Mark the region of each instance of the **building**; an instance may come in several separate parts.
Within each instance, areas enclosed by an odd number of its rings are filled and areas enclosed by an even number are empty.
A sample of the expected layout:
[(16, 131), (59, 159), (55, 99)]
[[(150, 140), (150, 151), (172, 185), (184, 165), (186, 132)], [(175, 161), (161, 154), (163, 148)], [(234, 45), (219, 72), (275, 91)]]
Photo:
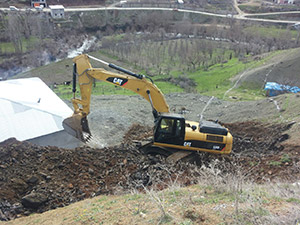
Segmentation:
[(277, 4), (295, 4), (295, 0), (276, 0)]
[(64, 10), (64, 6), (62, 5), (49, 5), (50, 11), (51, 9), (51, 14), (52, 18), (57, 19), (63, 18), (65, 17)]
[(42, 6), (43, 7), (47, 7), (47, 5), (46, 0), (31, 0), (31, 7), (38, 7)]
[(23, 79), (18, 79), (2, 81), (0, 83), (0, 142), (10, 138), (15, 138), (20, 141), (24, 141), (25, 140), (38, 145), (45, 146), (50, 145), (65, 148), (74, 148), (80, 146), (82, 143), (78, 140), (66, 132), (63, 128), (62, 123), (64, 119), (72, 115), (73, 112), (40, 78), (25, 78)]

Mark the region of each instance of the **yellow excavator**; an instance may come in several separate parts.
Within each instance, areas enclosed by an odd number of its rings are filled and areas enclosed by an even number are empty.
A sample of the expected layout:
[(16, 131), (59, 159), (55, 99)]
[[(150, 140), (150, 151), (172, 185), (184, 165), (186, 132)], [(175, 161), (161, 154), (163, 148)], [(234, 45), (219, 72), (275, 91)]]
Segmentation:
[[(104, 81), (109, 83), (135, 92), (145, 98), (151, 105), (154, 118), (154, 135), (153, 140), (147, 148), (147, 153), (153, 153), (165, 155), (169, 155), (176, 152), (206, 152), (220, 154), (228, 154), (231, 152), (233, 139), (228, 129), (215, 122), (201, 120), (200, 122), (187, 121), (181, 114), (170, 113), (169, 107), (162, 93), (148, 76), (137, 74), (115, 65), (85, 54), (81, 54), (73, 59), (73, 90), (74, 96), (72, 100), (74, 111), (73, 115), (63, 121), (63, 127), (69, 133), (84, 142), (88, 142), (91, 137), (91, 133), (88, 125), (87, 116), (90, 112), (90, 106), (91, 94), (94, 79)], [(99, 61), (104, 64), (123, 73), (123, 74), (111, 72), (101, 68), (93, 68), (90, 63), (89, 58)], [(80, 87), (81, 99), (75, 97), (77, 78)], [(189, 154), (182, 154), (183, 157)]]

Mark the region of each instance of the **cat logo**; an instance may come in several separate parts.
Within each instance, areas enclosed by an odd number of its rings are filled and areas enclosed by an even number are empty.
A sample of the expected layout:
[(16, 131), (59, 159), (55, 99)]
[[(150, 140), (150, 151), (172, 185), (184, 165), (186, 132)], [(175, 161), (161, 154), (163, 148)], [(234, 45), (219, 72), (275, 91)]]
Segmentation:
[(213, 150), (220, 150), (220, 146), (214, 145), (213, 148)]
[(118, 78), (114, 78), (113, 83), (118, 85), (121, 86), (122, 86), (122, 84), (123, 80)]
[(126, 79), (115, 77), (111, 77), (107, 78), (107, 80), (108, 81), (116, 85), (123, 86), (127, 83), (128, 80)]
[(191, 147), (191, 142), (184, 142), (184, 144), (183, 145), (187, 147)]

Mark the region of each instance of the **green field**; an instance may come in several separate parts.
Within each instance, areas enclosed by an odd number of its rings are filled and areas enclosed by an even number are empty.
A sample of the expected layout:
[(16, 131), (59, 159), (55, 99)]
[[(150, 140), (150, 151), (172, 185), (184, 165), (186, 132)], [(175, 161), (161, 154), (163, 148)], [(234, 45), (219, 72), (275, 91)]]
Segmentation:
[[(37, 37), (33, 37), (33, 36), (28, 39), (22, 38), (22, 48), (23, 52), (26, 52), (33, 48), (34, 46), (39, 40)], [(5, 53), (15, 53), (15, 49), (13, 43), (11, 42), (1, 42), (0, 45), (0, 52)]]
[[(236, 58), (234, 58), (223, 64), (217, 64), (211, 67), (207, 70), (201, 69), (194, 72), (190, 72), (186, 73), (187, 77), (192, 80), (198, 85), (195, 87), (195, 91), (204, 95), (215, 96), (219, 98), (223, 98), (224, 93), (230, 88), (231, 88), (233, 84), (229, 79), (233, 77), (248, 68), (257, 66), (263, 63), (263, 60), (258, 62), (252, 62), (244, 63), (240, 61)], [(114, 94), (125, 95), (130, 95), (134, 94), (134, 93), (125, 89), (103, 82), (97, 82), (92, 92), (93, 95), (110, 95)], [(263, 98), (263, 91), (259, 89), (248, 89), (245, 87), (240, 87), (232, 92), (234, 96), (238, 96), (239, 99), (248, 100)], [(185, 90), (179, 86), (165, 81), (160, 80), (165, 76), (161, 75), (156, 77), (152, 77), (155, 83), (165, 94), (177, 92), (182, 92)], [(71, 86), (57, 85), (58, 88), (53, 90), (62, 98), (65, 99), (69, 99), (72, 97)], [(179, 74), (179, 71), (174, 71), (174, 74)]]
[[(246, 83), (233, 89), (229, 94), (223, 95), (236, 83), (232, 79), (239, 74), (248, 69), (253, 69), (261, 65), (274, 56), (281, 53), (278, 51), (271, 53), (258, 59), (249, 55), (237, 55), (235, 50), (230, 43), (198, 39), (179, 39), (166, 41), (148, 42), (140, 42), (132, 44), (116, 45), (121, 39), (128, 38), (123, 35), (113, 35), (106, 38), (111, 43), (99, 51), (88, 53), (95, 57), (100, 58), (135, 72), (150, 76), (154, 82), (165, 94), (177, 92), (196, 92), (205, 95), (228, 99), (232, 96), (239, 100), (256, 100), (264, 97), (264, 92), (262, 89)], [(70, 99), (72, 96), (71, 87), (62, 85), (63, 82), (72, 80), (72, 63), (71, 59), (66, 59), (61, 61), (37, 68), (19, 75), (15, 78), (24, 77), (39, 77), (51, 87), (55, 82), (57, 88), (53, 89), (62, 99)], [(93, 95), (109, 95), (113, 94), (130, 95), (135, 93), (103, 82), (97, 82), (96, 86), (93, 90)], [(284, 29), (280, 29), (273, 27), (267, 29), (262, 27), (249, 27), (243, 32), (255, 32), (261, 35), (266, 34), (270, 36), (278, 37), (286, 32)], [(92, 67), (103, 67), (100, 63), (91, 60)]]
[(246, 33), (251, 34), (254, 36), (256, 36), (268, 38), (279, 38), (277, 39), (286, 38), (287, 36), (291, 36), (293, 38), (291, 39), (296, 39), (297, 35), (297, 31), (295, 30), (281, 29), (277, 27), (273, 26), (269, 27), (259, 26), (253, 26), (245, 28), (242, 30)]
[[(177, 68), (177, 70), (172, 70), (169, 75), (162, 75), (152, 76), (153, 81), (165, 94), (177, 92), (184, 92), (185, 89), (175, 84), (164, 80), (171, 77), (177, 78), (183, 74), (189, 79), (193, 81), (196, 85), (193, 90), (204, 95), (213, 96), (220, 98), (224, 97), (224, 93), (234, 85), (231, 79), (245, 70), (249, 68), (254, 68), (262, 64), (267, 60), (279, 52), (275, 52), (267, 57), (257, 61), (255, 61), (250, 58), (244, 61), (242, 61), (235, 57), (223, 63), (216, 64), (208, 67), (201, 67), (195, 71), (182, 71)], [(264, 98), (264, 91), (260, 89), (242, 84), (244, 85), (231, 91), (229, 95), (225, 96), (228, 100), (232, 94), (240, 100), (254, 100)], [(102, 82), (97, 82), (92, 93), (94, 95), (110, 95), (114, 94), (125, 95), (131, 95), (135, 93), (119, 87), (116, 87), (110, 84)], [(53, 90), (62, 98), (65, 99), (69, 99), (72, 97), (71, 86), (57, 85), (58, 88)], [(52, 71), (54, 70), (56, 74), (62, 74), (66, 73), (66, 69), (65, 65), (70, 64), (70, 60), (59, 62)], [(138, 72), (135, 66), (131, 64), (122, 63), (124, 68)], [(100, 51), (94, 53), (90, 53), (94, 56), (101, 58), (106, 57), (109, 61), (108, 54), (102, 55)], [(69, 76), (68, 80), (71, 80), (71, 66), (68, 66), (68, 72)], [(92, 62), (95, 68), (100, 66), (96, 65)], [(117, 58), (115, 57), (110, 60), (114, 60)], [(52, 67), (51, 64), (46, 67)], [(145, 71), (141, 70), (143, 75)], [(40, 68), (38, 73), (41, 73)]]

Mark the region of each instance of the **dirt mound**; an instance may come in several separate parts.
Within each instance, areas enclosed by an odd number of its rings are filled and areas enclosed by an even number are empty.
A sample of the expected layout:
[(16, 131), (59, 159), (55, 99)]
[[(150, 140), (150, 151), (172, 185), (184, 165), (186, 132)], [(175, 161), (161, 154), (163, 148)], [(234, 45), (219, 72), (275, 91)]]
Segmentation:
[(121, 145), (102, 149), (95, 149), (88, 147), (82, 147), (72, 150), (62, 149), (55, 147), (43, 147), (34, 145), (27, 142), (20, 142), (14, 139), (10, 139), (0, 143), (0, 220), (9, 220), (24, 215), (28, 215), (33, 212), (42, 212), (67, 205), (80, 200), (102, 194), (111, 194), (136, 189), (143, 190), (144, 187), (151, 187), (161, 189), (166, 187), (175, 180), (183, 185), (198, 183), (201, 178), (201, 164), (209, 167), (211, 162), (217, 162), (217, 166), (222, 173), (227, 174), (243, 173), (247, 178), (260, 182), (278, 179), (285, 180), (296, 180), (300, 178), (299, 146), (283, 146), (282, 141), (286, 137), (282, 134), (289, 127), (285, 125), (266, 125), (255, 122), (246, 122), (242, 123), (226, 124), (234, 136), (234, 153), (230, 156), (226, 157), (204, 154), (199, 154), (200, 164), (196, 165), (182, 162), (174, 164), (167, 164), (164, 158), (144, 155), (135, 147), (135, 140), (143, 140), (152, 136), (152, 129), (138, 125), (133, 125), (125, 135), (125, 141)]
[(149, 140), (149, 141), (151, 140), (153, 136), (153, 132), (151, 127), (149, 126), (143, 126), (139, 124), (133, 124), (125, 134), (123, 140), (123, 144), (128, 145), (130, 145), (134, 143), (132, 142), (144, 140), (146, 141)]
[(259, 122), (253, 121), (249, 122), (242, 122), (227, 124), (225, 124), (225, 127), (229, 128), (234, 138), (233, 143), (234, 141), (233, 151), (236, 153), (243, 153), (243, 155), (248, 155), (246, 154), (252, 155), (265, 154), (263, 155), (273, 154), (277, 152), (281, 151), (285, 148), (281, 143), (290, 137), (286, 134), (283, 133), (290, 128), (290, 124), (264, 124)]
[(55, 208), (64, 206), (76, 201), (102, 194), (111, 194), (119, 190), (126, 190), (163, 183), (175, 175), (182, 174), (182, 182), (189, 184), (191, 180), (185, 181), (185, 177), (191, 177), (191, 169), (192, 165), (175, 165), (167, 164), (160, 158), (143, 155), (135, 148), (121, 146), (102, 149), (94, 149), (87, 147), (83, 147), (72, 150), (61, 149), (54, 147), (42, 147), (31, 144), (27, 142), (20, 142), (14, 139), (10, 139), (0, 144), (0, 220), (7, 220), (12, 219), (19, 215), (27, 215), (33, 212), (42, 212)]
[(272, 180), (276, 181), (279, 180), (285, 180), (296, 181), (300, 179), (300, 163), (299, 158), (300, 150), (300, 146), (286, 145), (284, 141), (288, 140), (290, 136), (286, 133), (294, 123), (282, 124), (265, 124), (258, 122), (251, 121), (249, 122), (242, 122), (229, 124), (225, 124), (230, 130), (234, 138), (232, 162), (238, 163), (238, 165), (245, 175), (255, 181), (260, 183)]

